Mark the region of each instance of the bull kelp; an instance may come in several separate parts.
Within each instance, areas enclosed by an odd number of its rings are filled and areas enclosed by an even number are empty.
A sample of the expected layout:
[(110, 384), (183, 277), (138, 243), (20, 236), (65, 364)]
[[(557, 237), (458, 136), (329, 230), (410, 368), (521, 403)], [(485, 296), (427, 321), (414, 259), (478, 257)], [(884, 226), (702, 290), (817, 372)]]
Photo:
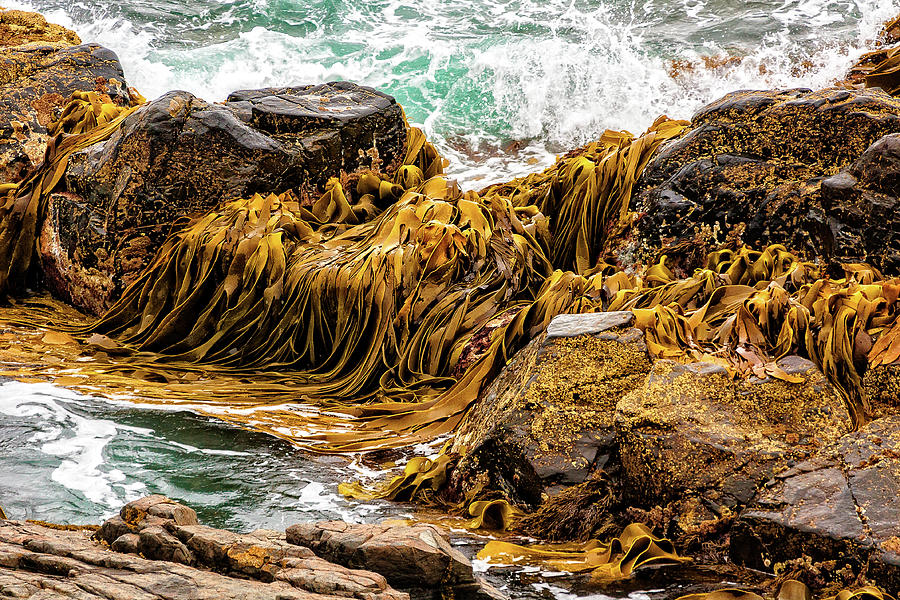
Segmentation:
[[(681, 135), (689, 123), (661, 118), (642, 136), (608, 131), (600, 140), (568, 154), (544, 172), (478, 191), (463, 191), (442, 176), (444, 161), (418, 129), (410, 128), (405, 163), (393, 174), (365, 172), (352, 190), (333, 178), (318, 201), (304, 205), (289, 191), (227, 202), (170, 235), (146, 270), (100, 320), (84, 325), (56, 317), (56, 324), (103, 354), (92, 366), (67, 365), (111, 390), (130, 377), (149, 381), (137, 391), (142, 396), (196, 399), (268, 409), (225, 416), (273, 432), (321, 452), (353, 452), (404, 446), (452, 432), (484, 387), (513, 354), (560, 313), (632, 310), (654, 357), (714, 361), (740, 373), (790, 378), (774, 364), (779, 357), (798, 352), (814, 359), (844, 396), (858, 426), (870, 415), (859, 377), (866, 364), (885, 364), (897, 360), (899, 282), (866, 265), (846, 265), (843, 279), (826, 279), (816, 265), (775, 244), (759, 251), (744, 247), (714, 251), (691, 277), (678, 279), (665, 254), (640, 274), (620, 268), (610, 250), (630, 226), (629, 198), (640, 173), (662, 143)], [(41, 168), (20, 186), (9, 186), (2, 222), (4, 290), (19, 289), (32, 262), (36, 228), (72, 152), (107, 138), (137, 106), (119, 109), (94, 96), (79, 94), (51, 130), (56, 132)], [(27, 304), (9, 321), (44, 325), (55, 309), (41, 310)], [(301, 400), (319, 411), (273, 410), (271, 405)]]

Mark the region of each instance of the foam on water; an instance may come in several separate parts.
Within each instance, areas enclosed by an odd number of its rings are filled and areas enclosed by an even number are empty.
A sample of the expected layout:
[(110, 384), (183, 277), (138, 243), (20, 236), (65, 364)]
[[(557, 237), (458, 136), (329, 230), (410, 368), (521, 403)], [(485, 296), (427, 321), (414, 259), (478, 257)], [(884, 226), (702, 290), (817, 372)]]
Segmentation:
[[(49, 384), (33, 384), (17, 382), (0, 384), (0, 414), (5, 415), (7, 422), (13, 418), (32, 432), (18, 441), (25, 446), (6, 450), (26, 453), (40, 452), (57, 463), (49, 478), (63, 488), (102, 508), (105, 515), (125, 502), (141, 497), (145, 490), (143, 483), (128, 478), (120, 469), (105, 467), (103, 455), (104, 448), (115, 436), (124, 431), (146, 435), (150, 430), (125, 426), (109, 420), (85, 417), (73, 407), (84, 398), (78, 394)], [(8, 485), (16, 486), (17, 475), (8, 472), (5, 478)]]
[[(853, 60), (866, 50), (882, 22), (900, 11), (900, 0), (781, 0), (775, 3), (747, 3), (736, 0), (654, 0), (638, 3), (628, 0), (462, 0), (427, 2), (408, 0), (308, 0), (302, 3), (279, 0), (207, 0), (156, 9), (143, 0), (113, 6), (98, 0), (14, 0), (5, 4), (44, 11), (52, 19), (75, 29), (86, 40), (97, 40), (119, 53), (129, 81), (150, 98), (172, 89), (186, 89), (210, 100), (221, 100), (234, 89), (347, 79), (378, 87), (396, 96), (413, 122), (421, 124), (452, 162), (451, 173), (474, 187), (531, 172), (549, 164), (557, 153), (595, 139), (607, 128), (643, 131), (659, 114), (688, 119), (697, 108), (737, 88), (822, 87), (841, 77)], [(739, 57), (741, 62), (724, 67), (683, 69), (673, 78), (672, 60), (695, 63), (705, 56)]]

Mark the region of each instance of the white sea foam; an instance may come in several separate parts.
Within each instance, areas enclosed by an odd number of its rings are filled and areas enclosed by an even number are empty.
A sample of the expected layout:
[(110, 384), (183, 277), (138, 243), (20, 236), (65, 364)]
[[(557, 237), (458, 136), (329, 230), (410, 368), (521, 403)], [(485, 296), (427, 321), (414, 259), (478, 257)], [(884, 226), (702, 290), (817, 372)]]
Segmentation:
[(83, 416), (72, 408), (86, 398), (71, 391), (48, 384), (9, 382), (0, 385), (0, 414), (12, 417), (31, 417), (40, 422), (41, 429), (35, 432), (28, 441), (36, 451), (58, 459), (60, 464), (52, 471), (51, 479), (64, 488), (102, 507), (115, 508), (142, 495), (145, 486), (138, 482), (127, 482), (122, 470), (105, 468), (103, 452), (108, 443), (121, 431), (127, 430), (137, 433), (149, 433), (150, 430), (124, 426), (105, 419), (94, 419)]
[[(171, 89), (186, 89), (216, 102), (235, 89), (347, 79), (392, 91), (452, 161), (451, 174), (473, 187), (531, 172), (551, 163), (556, 153), (597, 138), (607, 128), (643, 131), (659, 114), (688, 119), (699, 107), (734, 89), (825, 86), (842, 76), (853, 60), (866, 50), (882, 22), (900, 11), (900, 0), (782, 0), (764, 9), (728, 0), (652, 0), (638, 4), (613, 0), (450, 0), (424, 3), (412, 0), (335, 1), (331, 16), (301, 3), (292, 5), (264, 0), (236, 0), (212, 17), (211, 9), (184, 23), (133, 23), (107, 6), (88, 0), (10, 0), (5, 5), (22, 8), (43, 8), (50, 18), (75, 29), (86, 40), (99, 41), (119, 53), (129, 81), (151, 99)], [(671, 60), (693, 61), (716, 55), (741, 57), (740, 64), (711, 69), (696, 68), (673, 78)], [(505, 153), (507, 143), (522, 139), (514, 153)], [(210, 43), (197, 42), (199, 30), (209, 32)], [(244, 26), (251, 16), (267, 26)], [(179, 36), (191, 36), (192, 43), (180, 43)], [(220, 7), (215, 2), (196, 6)]]

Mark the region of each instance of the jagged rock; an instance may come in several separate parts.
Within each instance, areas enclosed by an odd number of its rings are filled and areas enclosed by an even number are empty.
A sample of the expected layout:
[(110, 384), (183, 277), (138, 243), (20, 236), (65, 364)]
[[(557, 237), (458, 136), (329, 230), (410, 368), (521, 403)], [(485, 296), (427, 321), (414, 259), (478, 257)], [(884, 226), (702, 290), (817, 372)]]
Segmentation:
[[(444, 597), (480, 599), (503, 598), (502, 594), (474, 576), (471, 563), (462, 553), (452, 547), (445, 535), (432, 525), (419, 525), (406, 527), (379, 525), (357, 525), (336, 521), (298, 524), (287, 528), (286, 535), (288, 542), (309, 548), (320, 558), (352, 568), (363, 568), (382, 574), (392, 586), (409, 592), (412, 598), (433, 598)], [(442, 596), (436, 596), (433, 590), (443, 590)]]
[(630, 208), (640, 216), (624, 245), (641, 260), (648, 261), (662, 248), (680, 270), (689, 274), (706, 251), (723, 243), (743, 243), (759, 247), (775, 242), (827, 261), (867, 261), (890, 273), (900, 273), (900, 213), (897, 209), (896, 175), (898, 162), (896, 136), (885, 137), (900, 130), (900, 101), (877, 89), (863, 90), (829, 89), (817, 91), (798, 89), (782, 91), (736, 91), (702, 109), (694, 116), (691, 128), (681, 137), (663, 146), (640, 178)]
[(40, 257), (48, 287), (58, 296), (92, 312), (100, 314), (147, 265), (175, 222), (184, 216), (207, 211), (230, 199), (295, 190), (303, 203), (318, 197), (330, 177), (342, 176), (350, 194), (356, 172), (374, 167), (388, 173), (397, 168), (405, 153), (406, 128), (401, 109), (392, 98), (368, 88), (343, 82), (322, 85), (234, 92), (225, 104), (210, 104), (185, 91), (170, 92), (131, 115), (109, 140), (72, 155), (65, 179), (65, 191), (52, 195), (40, 239)]
[(597, 314), (561, 315), (552, 320), (546, 333), (533, 341), (511, 360), (467, 415), (456, 434), (452, 451), (462, 456), (451, 476), (450, 487), (454, 495), (462, 499), (481, 484), (487, 489), (503, 491), (511, 501), (532, 506), (540, 505), (544, 491), (554, 486), (578, 484), (586, 479), (591, 472), (606, 465), (614, 446), (614, 410), (619, 398), (642, 384), (651, 367), (642, 332), (628, 326), (634, 321), (631, 312), (610, 312)]
[(778, 364), (786, 373), (803, 377), (803, 383), (790, 383), (777, 379), (733, 379), (724, 368), (708, 363), (681, 364), (667, 360), (656, 361), (646, 382), (620, 401), (616, 410), (616, 433), (623, 470), (622, 483), (627, 500), (638, 506), (650, 507), (700, 496), (705, 506), (733, 508), (746, 504), (752, 499), (757, 488), (779, 470), (814, 453), (818, 448), (851, 430), (851, 420), (844, 403), (830, 387), (822, 373), (808, 360), (794, 356), (781, 359)]
[(770, 572), (776, 563), (806, 555), (815, 562), (836, 561), (835, 569), (848, 567), (857, 573), (865, 569), (870, 580), (889, 590), (900, 589), (900, 523), (897, 500), (900, 495), (900, 414), (872, 421), (857, 431), (844, 436), (811, 458), (776, 476), (741, 515), (731, 533), (730, 554), (735, 563)]
[[(131, 101), (123, 71), (116, 54), (102, 46), (90, 44), (62, 48), (48, 44), (31, 44), (20, 47), (0, 47), (0, 163), (3, 167), (0, 177), (4, 182), (19, 182), (43, 159), (48, 137), (47, 127), (67, 103), (73, 92), (95, 90), (109, 95), (114, 102), (125, 106)], [(5, 13), (0, 12), (0, 36), (3, 30), (2, 20)]]
[(76, 33), (59, 25), (48, 23), (45, 17), (38, 13), (19, 10), (8, 10), (0, 9), (0, 46), (15, 46), (29, 44), (56, 45), (61, 46), (73, 46), (81, 44), (81, 40)]

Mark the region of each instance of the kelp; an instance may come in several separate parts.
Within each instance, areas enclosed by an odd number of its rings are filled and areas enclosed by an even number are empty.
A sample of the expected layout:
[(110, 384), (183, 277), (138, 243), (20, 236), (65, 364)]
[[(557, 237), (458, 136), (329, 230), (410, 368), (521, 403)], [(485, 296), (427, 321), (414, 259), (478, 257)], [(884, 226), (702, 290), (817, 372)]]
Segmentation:
[(851, 80), (861, 80), (867, 88), (877, 87), (892, 95), (900, 95), (900, 39), (900, 14), (885, 23), (876, 43), (876, 49), (862, 55), (851, 69), (849, 76)]
[(550, 570), (578, 573), (589, 572), (593, 578), (607, 580), (627, 578), (637, 569), (651, 565), (684, 563), (691, 560), (678, 555), (672, 543), (668, 539), (657, 537), (643, 524), (631, 524), (626, 527), (619, 536), (606, 543), (595, 540), (580, 544), (549, 544), (524, 546), (501, 541), (491, 541), (477, 555), (479, 559), (498, 564), (537, 565)]
[(448, 470), (456, 463), (456, 457), (443, 452), (434, 459), (423, 457), (415, 457), (408, 461), (404, 468), (403, 474), (393, 478), (385, 485), (370, 490), (357, 482), (339, 484), (338, 491), (345, 496), (359, 500), (368, 501), (376, 499), (386, 499), (400, 501), (409, 501), (413, 500), (425, 504), (430, 504), (434, 502), (434, 495), (445, 486), (448, 475)]
[[(627, 209), (633, 185), (661, 142), (681, 134), (687, 123), (660, 118), (642, 137), (615, 131), (559, 160), (552, 169), (478, 192), (464, 192), (442, 175), (445, 162), (419, 129), (410, 128), (404, 161), (394, 174), (362, 173), (353, 190), (332, 178), (316, 202), (301, 202), (290, 191), (231, 201), (195, 219), (167, 239), (152, 262), (108, 312), (91, 325), (62, 327), (106, 358), (80, 371), (113, 387), (138, 377), (160, 383), (152, 394), (248, 407), (220, 416), (293, 440), (316, 452), (357, 452), (406, 446), (453, 432), (468, 408), (510, 357), (560, 314), (612, 310), (631, 310), (653, 357), (717, 362), (735, 373), (797, 381), (777, 367), (777, 358), (796, 352), (812, 357), (846, 399), (858, 426), (870, 412), (858, 389), (865, 364), (897, 360), (897, 282), (864, 265), (847, 265), (843, 280), (822, 279), (820, 270), (777, 244), (761, 250), (728, 247), (709, 255), (704, 268), (682, 278), (664, 254), (641, 274), (618, 270), (606, 259), (611, 243), (631, 219)], [(9, 195), (0, 215), (0, 266), (7, 265), (3, 285), (21, 279), (33, 253), (34, 235), (47, 195), (59, 181), (71, 152), (109, 136), (130, 108), (115, 117), (96, 97), (78, 95), (60, 120), (43, 167)], [(314, 407), (299, 412), (288, 402)]]
[[(6, 295), (8, 291), (22, 286), (36, 250), (37, 233), (44, 214), (50, 193), (55, 189), (65, 172), (69, 158), (73, 153), (106, 139), (114, 133), (125, 118), (140, 106), (122, 107), (112, 102), (109, 97), (92, 92), (75, 92), (63, 113), (63, 118), (51, 124), (48, 129), (54, 136), (48, 141), (43, 162), (33, 174), (18, 184), (6, 183), (0, 185), (0, 192), (6, 195), (0, 210), (0, 295)], [(144, 101), (139, 95), (135, 95), (136, 102)]]
[[(756, 593), (736, 588), (726, 588), (709, 592), (697, 593), (681, 596), (676, 600), (763, 600), (762, 596)], [(874, 586), (865, 586), (854, 591), (844, 590), (821, 600), (894, 600), (892, 596)], [(782, 583), (776, 596), (775, 600), (813, 600), (813, 594), (806, 584), (794, 579), (788, 579)]]
[(480, 193), (485, 197), (497, 196), (507, 198), (515, 207), (535, 206), (542, 214), (551, 216), (545, 239), (548, 255), (555, 268), (586, 274), (600, 264), (609, 251), (608, 242), (621, 232), (629, 221), (628, 206), (634, 184), (659, 146), (664, 142), (681, 134), (690, 123), (661, 117), (638, 139), (628, 132), (606, 130), (599, 140), (569, 154), (546, 171), (487, 188)]

